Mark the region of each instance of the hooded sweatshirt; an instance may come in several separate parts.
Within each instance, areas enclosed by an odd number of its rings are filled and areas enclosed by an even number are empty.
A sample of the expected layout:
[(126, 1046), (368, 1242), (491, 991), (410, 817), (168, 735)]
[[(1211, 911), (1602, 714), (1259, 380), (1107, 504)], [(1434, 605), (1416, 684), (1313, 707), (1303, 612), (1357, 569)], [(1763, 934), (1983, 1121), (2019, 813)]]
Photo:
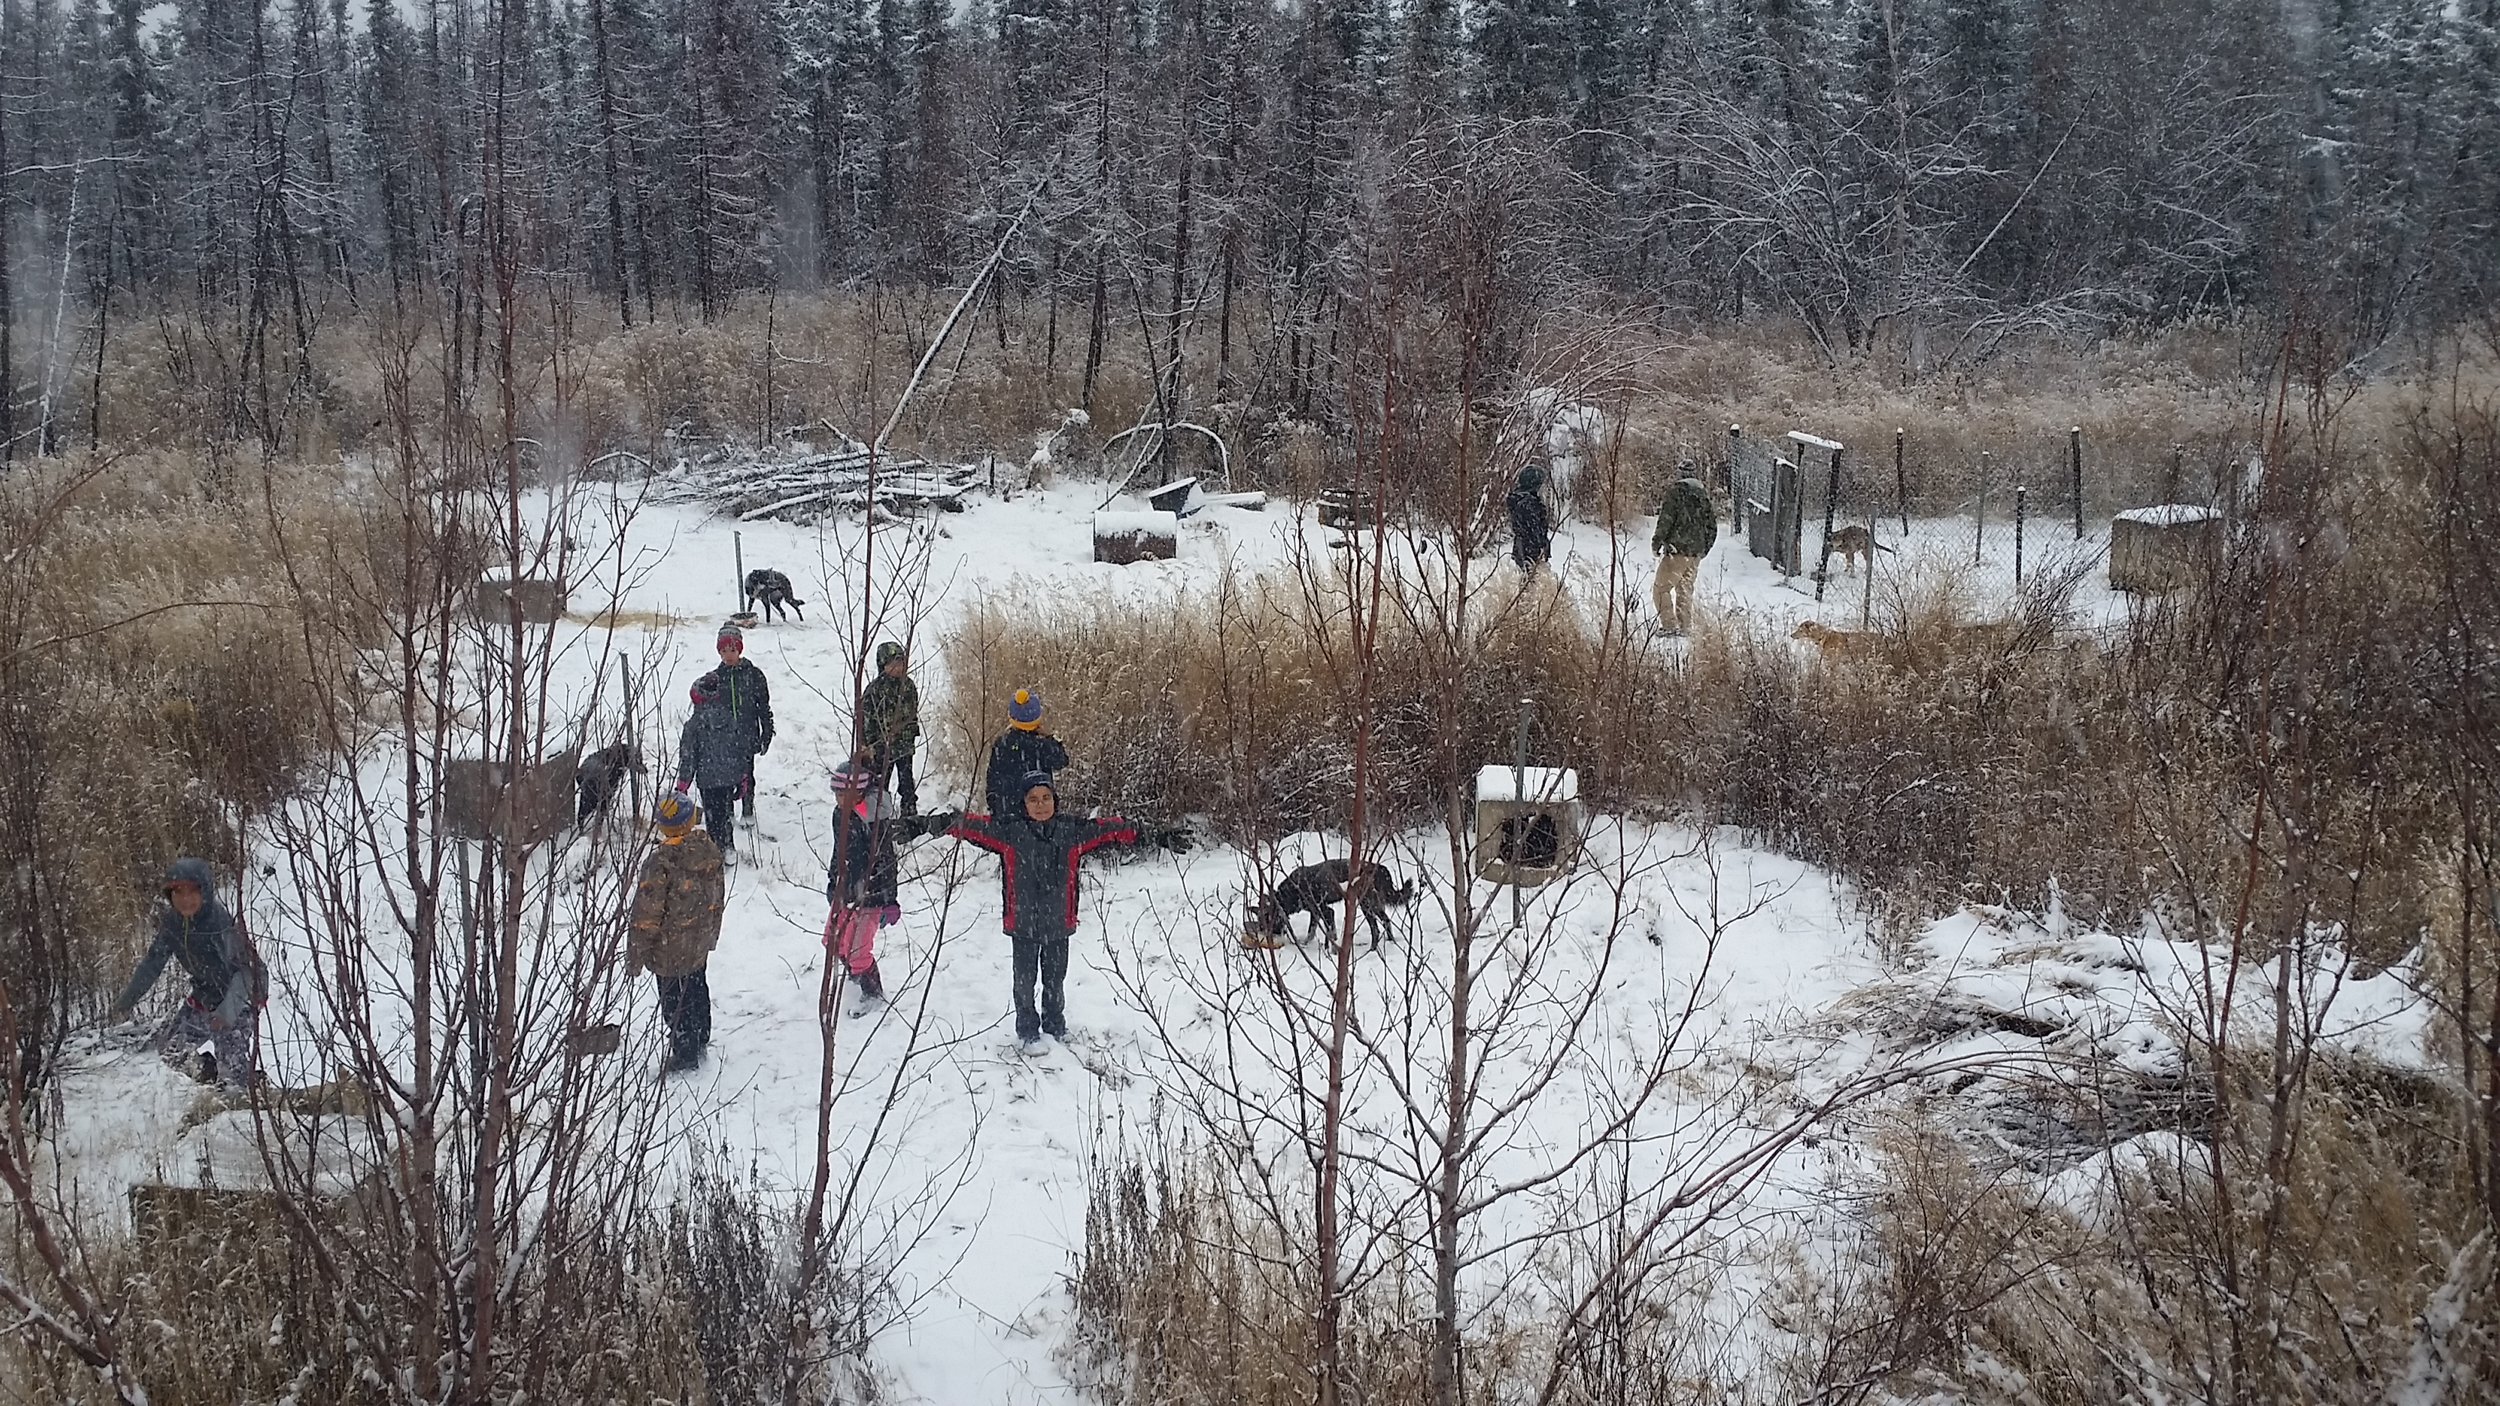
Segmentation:
[(1514, 559), (1523, 565), (1546, 560), (1550, 555), (1551, 516), (1543, 497), (1546, 475), (1541, 465), (1531, 464), (1522, 469), (1506, 500), (1513, 541), (1512, 546)]
[(220, 1024), (230, 1027), (240, 1022), (261, 995), (249, 946), (236, 920), (218, 901), (209, 864), (197, 858), (181, 858), (168, 869), (164, 883), (189, 882), (199, 887), (204, 902), (197, 916), (185, 918), (168, 902), (158, 914), (152, 944), (115, 1004), (117, 1009), (133, 1008), (155, 984), (169, 960), (177, 961), (191, 981), (190, 1003), (210, 1012)]
[(916, 745), (921, 730), (917, 684), (907, 675), (896, 677), (883, 672), (892, 659), (907, 657), (899, 643), (882, 643), (876, 652), (877, 674), (863, 688), (858, 712), (862, 742), (880, 750), (908, 752)]
[(752, 733), (731, 708), (724, 692), (716, 701), (695, 706), (682, 730), (677, 775), (679, 782), (690, 781), (706, 790), (740, 786), (752, 765)]
[(1653, 535), (1653, 548), (1665, 556), (1705, 557), (1717, 538), (1716, 509), (1705, 486), (1696, 478), (1685, 475), (1671, 487), (1662, 505)]

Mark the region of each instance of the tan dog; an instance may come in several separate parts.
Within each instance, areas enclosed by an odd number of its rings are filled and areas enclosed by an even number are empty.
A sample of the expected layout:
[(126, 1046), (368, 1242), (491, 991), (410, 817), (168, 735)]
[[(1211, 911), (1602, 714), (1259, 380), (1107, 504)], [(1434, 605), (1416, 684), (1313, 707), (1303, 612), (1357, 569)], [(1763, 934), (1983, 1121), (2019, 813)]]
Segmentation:
[(1816, 646), (1826, 660), (1857, 659), (1870, 656), (1882, 645), (1884, 638), (1879, 632), (1842, 630), (1810, 620), (1799, 624), (1792, 634), (1792, 638), (1808, 641)]
[(1853, 524), (1836, 528), (1828, 540), (1828, 553), (1842, 558), (1847, 572), (1854, 575), (1861, 560), (1871, 568), (1872, 552), (1879, 551), (1890, 553), (1895, 550), (1875, 541), (1871, 530), (1866, 526)]

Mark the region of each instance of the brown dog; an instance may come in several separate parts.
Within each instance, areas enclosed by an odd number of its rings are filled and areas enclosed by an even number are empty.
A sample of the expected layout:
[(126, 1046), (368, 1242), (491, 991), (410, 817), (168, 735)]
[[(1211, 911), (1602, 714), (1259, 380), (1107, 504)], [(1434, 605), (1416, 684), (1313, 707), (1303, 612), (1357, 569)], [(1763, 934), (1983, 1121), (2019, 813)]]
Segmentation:
[(1866, 526), (1853, 524), (1836, 528), (1828, 539), (1827, 554), (1841, 556), (1848, 574), (1855, 574), (1862, 560), (1871, 568), (1872, 553), (1876, 551), (1891, 553), (1893, 549), (1875, 541), (1871, 530)]
[(1884, 637), (1878, 632), (1842, 630), (1811, 620), (1798, 624), (1791, 637), (1807, 641), (1816, 646), (1826, 660), (1857, 659), (1870, 656), (1882, 645)]

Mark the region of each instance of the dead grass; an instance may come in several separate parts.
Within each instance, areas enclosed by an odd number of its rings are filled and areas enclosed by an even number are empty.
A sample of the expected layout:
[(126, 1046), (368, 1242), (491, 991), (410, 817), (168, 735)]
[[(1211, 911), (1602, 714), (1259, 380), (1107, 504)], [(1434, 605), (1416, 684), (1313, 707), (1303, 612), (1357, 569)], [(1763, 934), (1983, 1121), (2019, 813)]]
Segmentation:
[[(1346, 822), (1353, 786), (1351, 613), (1339, 587), (1290, 577), (1228, 575), (1176, 603), (983, 601), (940, 646), (951, 687), (934, 743), (940, 760), (970, 771), (1003, 723), (1004, 701), (1016, 687), (1037, 688), (1050, 707), (1047, 725), (1071, 749), (1070, 798), (1145, 815), (1207, 814), (1244, 839)], [(1608, 634), (1538, 582), (1523, 586), (1507, 569), (1491, 574), (1465, 633), (1456, 697), (1441, 686), (1451, 664), (1427, 626), (1432, 588), (1413, 575), (1397, 583), (1381, 635), (1374, 687), (1378, 717), (1375, 816), (1440, 815), (1454, 800), (1458, 776), (1507, 756), (1520, 696), (1541, 699), (1533, 756), (1570, 758), (1582, 769), (1584, 793), (1606, 804), (1656, 792), (1665, 781), (1660, 763), (1676, 727), (1669, 667), (1653, 641)]]

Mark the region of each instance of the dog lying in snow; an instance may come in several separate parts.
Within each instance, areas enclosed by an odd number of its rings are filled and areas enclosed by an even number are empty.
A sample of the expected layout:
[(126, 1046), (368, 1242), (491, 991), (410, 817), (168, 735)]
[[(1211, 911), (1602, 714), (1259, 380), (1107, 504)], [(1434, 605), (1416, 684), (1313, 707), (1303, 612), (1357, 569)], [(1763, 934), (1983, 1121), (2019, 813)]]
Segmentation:
[(1324, 928), (1332, 944), (1337, 936), (1336, 910), (1351, 887), (1376, 948), (1387, 928), (1386, 907), (1410, 903), (1415, 893), (1412, 885), (1398, 886), (1388, 868), (1376, 863), (1365, 863), (1360, 877), (1349, 882), (1349, 860), (1333, 859), (1295, 869), (1258, 902), (1257, 924), (1260, 935), (1279, 939), (1291, 936), (1289, 918), (1298, 911), (1311, 914), (1307, 935), (1314, 936)]
[(762, 568), (749, 571), (744, 578), (743, 588), (747, 609), (751, 611), (761, 604), (767, 619), (777, 618), (786, 607), (800, 619), (804, 620), (803, 611), (798, 608), (806, 603), (796, 597), (790, 579), (783, 572)]

